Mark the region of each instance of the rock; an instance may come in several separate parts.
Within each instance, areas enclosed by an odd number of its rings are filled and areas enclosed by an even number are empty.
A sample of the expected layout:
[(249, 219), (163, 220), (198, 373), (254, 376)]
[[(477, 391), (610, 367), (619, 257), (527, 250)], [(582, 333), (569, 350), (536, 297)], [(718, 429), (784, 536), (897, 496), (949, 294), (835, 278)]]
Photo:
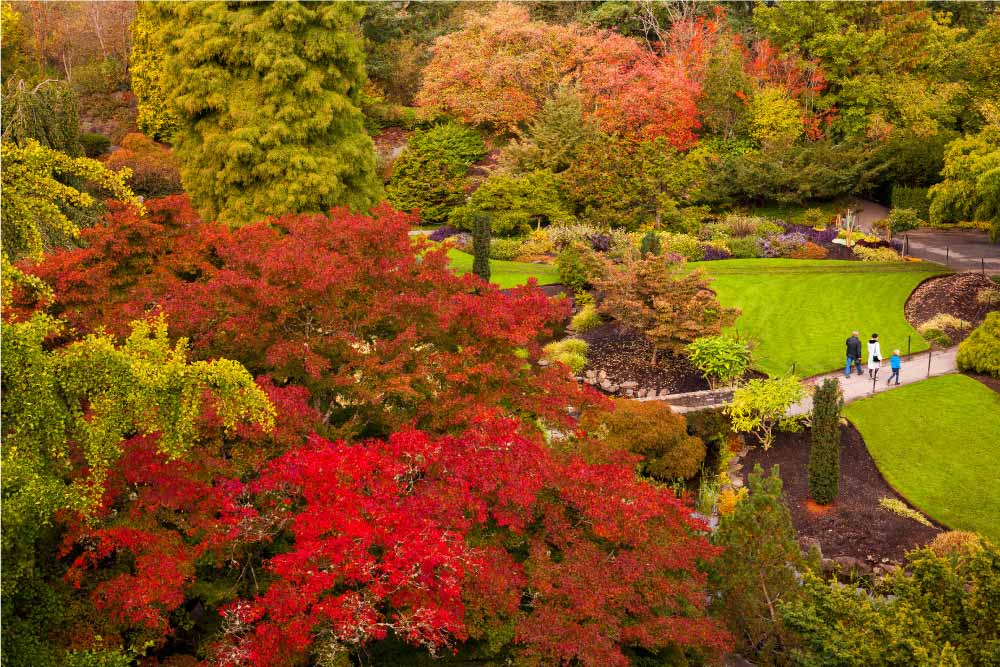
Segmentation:
[(546, 367), (550, 365), (550, 361), (545, 359), (542, 359), (537, 362), (538, 366), (542, 367)]
[(632, 381), (627, 381), (620, 384), (623, 389), (636, 389), (638, 386), (638, 382)]
[(732, 463), (729, 467), (729, 472), (730, 476), (741, 471), (743, 469), (743, 465), (739, 463)]
[(821, 561), (823, 559), (821, 546), (819, 540), (812, 537), (804, 536), (797, 539), (801, 551), (806, 554), (810, 554), (814, 549)]
[(597, 377), (597, 372), (593, 370), (589, 370), (585, 371), (585, 377), (589, 379), (596, 379)]
[(635, 393), (633, 389), (628, 388), (624, 390), (626, 396), (631, 398), (635, 397)]
[(839, 566), (843, 574), (848, 574), (853, 572), (859, 574), (870, 574), (873, 570), (867, 563), (857, 558), (850, 556), (836, 556), (831, 559), (835, 565)]
[(594, 378), (585, 377), (584, 382), (589, 385), (593, 385), (597, 384), (597, 380)]
[(600, 370), (597, 376), (599, 380), (606, 380), (607, 378), (607, 374), (604, 370)]
[(742, 487), (744, 483), (742, 477), (732, 477), (731, 482), (733, 488), (738, 489)]
[(602, 390), (606, 392), (611, 393), (613, 390), (614, 385), (610, 381), (605, 378), (600, 381), (599, 385)]

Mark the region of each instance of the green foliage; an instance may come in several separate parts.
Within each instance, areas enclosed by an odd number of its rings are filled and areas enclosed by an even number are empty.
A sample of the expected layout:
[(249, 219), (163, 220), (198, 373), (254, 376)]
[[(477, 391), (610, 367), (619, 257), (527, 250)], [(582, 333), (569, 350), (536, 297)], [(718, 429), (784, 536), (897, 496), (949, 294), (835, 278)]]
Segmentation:
[(854, 245), (851, 250), (861, 261), (865, 262), (888, 263), (901, 262), (905, 261), (895, 249), (882, 247), (878, 248), (874, 248), (858, 245)]
[(490, 264), (489, 260), (491, 248), (491, 221), (487, 215), (479, 215), (475, 220), (473, 228), (473, 261), (472, 272), (488, 283), (490, 279)]
[(131, 173), (126, 169), (113, 173), (97, 160), (80, 157), (75, 158), (45, 147), (30, 138), (22, 147), (5, 141), (2, 145), (2, 175), (3, 197), (2, 217), (3, 251), (13, 259), (27, 256), (40, 257), (45, 249), (67, 244), (77, 236), (80, 219), (94, 219), (102, 204), (91, 195), (64, 183), (69, 179), (77, 179), (89, 183), (115, 198), (138, 205), (138, 201), (126, 184)]
[(839, 482), (840, 452), (840, 425), (843, 400), (838, 380), (828, 377), (816, 390), (813, 399), (813, 408), (811, 422), (811, 447), (808, 471), (809, 475), (809, 489), (811, 497), (821, 505), (828, 504), (837, 498)]
[(131, 28), (132, 48), (130, 55), (131, 88), (137, 99), (137, 125), (142, 133), (158, 141), (169, 142), (181, 124), (179, 113), (169, 105), (170, 99), (165, 81), (165, 45), (161, 42), (152, 2), (139, 2)]
[(581, 373), (585, 367), (587, 362), (586, 355), (589, 346), (585, 341), (573, 338), (568, 338), (547, 344), (544, 348), (544, 356), (551, 361), (565, 364), (576, 374)]
[(81, 133), (79, 136), (79, 141), (86, 157), (96, 158), (107, 152), (111, 144), (110, 139), (104, 135), (97, 133)]
[[(93, 335), (54, 351), (47, 349), (46, 340), (63, 332), (59, 323), (39, 313), (27, 321), (5, 324), (3, 340), (3, 517), (4, 595), (13, 590), (33, 566), (34, 543), (40, 531), (59, 510), (90, 511), (100, 499), (107, 470), (120, 453), (122, 440), (137, 434), (159, 434), (159, 449), (174, 458), (184, 454), (198, 437), (198, 424), (207, 393), (212, 396), (212, 405), (228, 431), (243, 421), (271, 427), (275, 411), (243, 366), (230, 360), (187, 362), (186, 340), (170, 347), (165, 320), (133, 323), (133, 332), (120, 348), (107, 336)], [(86, 472), (73, 457), (79, 451)]]
[(584, 117), (583, 106), (575, 90), (570, 87), (561, 87), (544, 104), (539, 114), (529, 122), (526, 131), (518, 131), (518, 137), (503, 150), (502, 161), (518, 173), (546, 169), (554, 173), (560, 173), (574, 163), (582, 146), (596, 135), (597, 130), (593, 123)]
[(978, 134), (965, 136), (949, 144), (946, 150), (944, 167), (942, 171), (943, 181), (932, 187), (929, 192), (931, 221), (936, 223), (969, 220), (987, 221), (991, 223), (990, 239), (995, 244), (1000, 236), (1000, 109), (994, 109), (994, 118)]
[(919, 220), (926, 221), (930, 220), (928, 188), (924, 187), (910, 187), (898, 185), (893, 185), (891, 193), (891, 205), (893, 209), (912, 209)]
[(739, 380), (745, 373), (751, 364), (751, 352), (747, 343), (725, 335), (703, 337), (695, 340), (686, 347), (686, 353), (692, 364), (709, 382), (713, 388), (722, 385), (729, 385)]
[(732, 238), (725, 241), (726, 245), (730, 253), (734, 259), (750, 259), (757, 258), (760, 252), (759, 243), (759, 239), (755, 237), (750, 236), (739, 238)]
[(169, 95), (168, 107), (178, 112), (180, 126), (171, 136), (180, 164), (183, 184), (202, 217), (237, 225), (275, 215), (307, 211), (324, 211), (337, 205), (363, 210), (381, 198), (372, 140), (365, 132), (359, 97), (365, 80), (362, 42), (358, 25), (364, 6), (348, 3), (152, 3), (147, 7), (155, 29), (157, 46), (163, 45), (162, 71), (159, 77), (160, 89)]
[(703, 259), (705, 250), (704, 245), (698, 238), (689, 234), (662, 233), (660, 237), (667, 251), (678, 254), (690, 261), (699, 261)]
[(603, 441), (613, 449), (629, 451), (644, 458), (639, 465), (639, 472), (659, 481), (668, 481), (676, 479), (690, 479), (697, 474), (704, 459), (706, 450), (704, 443), (699, 438), (688, 434), (684, 417), (673, 412), (666, 404), (656, 401), (639, 402), (627, 399), (617, 399), (613, 410), (587, 412), (581, 418), (581, 425), (591, 435)]
[(575, 293), (582, 291), (588, 287), (597, 269), (591, 249), (581, 242), (572, 242), (563, 249), (557, 257), (556, 262), (559, 273), (560, 282)]
[(796, 574), (804, 565), (788, 509), (782, 498), (782, 482), (776, 465), (766, 478), (759, 463), (748, 477), (749, 495), (735, 504), (735, 510), (727, 516), (721, 516), (718, 529), (713, 536), (713, 544), (724, 548), (723, 554), (711, 566), (710, 583), (718, 595), (712, 605), (737, 640), (740, 652), (761, 664), (782, 664), (782, 658), (794, 643), (794, 635), (786, 626), (776, 611), (779, 602), (787, 603), (800, 597)]
[(576, 221), (561, 198), (555, 176), (547, 170), (540, 170), (517, 176), (495, 173), (477, 189), (466, 204), (452, 211), (449, 220), (450, 224), (461, 229), (469, 229), (478, 214), (488, 213), (492, 220), (494, 234), (506, 236), (527, 234), (534, 227), (540, 227), (545, 224), (562, 225), (572, 224)]
[(918, 228), (922, 221), (918, 216), (915, 210), (910, 208), (893, 208), (890, 212), (888, 218), (889, 229), (894, 233), (899, 233)]
[(782, 619), (799, 636), (800, 646), (792, 650), (791, 664), (807, 667), (837, 667), (849, 665), (881, 665), (887, 667), (939, 667), (944, 664), (983, 667), (995, 665), (1000, 657), (1000, 626), (996, 622), (996, 601), (1000, 595), (1000, 552), (994, 544), (983, 541), (983, 549), (940, 555), (927, 548), (910, 552), (906, 569), (896, 573), (888, 582), (888, 597), (870, 594), (854, 587), (825, 582), (811, 572), (803, 572), (803, 598), (781, 604)]
[(662, 254), (662, 249), (658, 232), (650, 230), (645, 233), (642, 238), (640, 244), (640, 255), (642, 256), (649, 255), (658, 256)]
[(575, 331), (581, 333), (592, 330), (600, 326), (603, 321), (595, 305), (591, 304), (585, 304), (577, 314), (572, 317), (570, 326)]
[(513, 260), (521, 254), (524, 243), (524, 238), (500, 238), (491, 240), (489, 253), (490, 259), (509, 261)]
[(911, 508), (899, 499), (887, 497), (884, 497), (879, 500), (879, 506), (883, 509), (905, 518), (913, 520), (927, 527), (933, 527), (933, 524), (919, 512)]
[(749, 106), (749, 134), (757, 144), (767, 147), (775, 144), (786, 145), (794, 142), (803, 132), (802, 112), (795, 100), (790, 97), (785, 89), (779, 86), (767, 86), (753, 94)]
[(959, 346), (957, 354), (957, 362), (960, 369), (968, 371), (981, 373), (1000, 378), (1000, 312), (993, 312), (988, 314), (984, 322), (967, 337)]
[(470, 166), (487, 153), (480, 133), (456, 123), (444, 123), (412, 134), (406, 148), (394, 164), (393, 173), (387, 188), (387, 198), (397, 208), (403, 210), (419, 210), (422, 221), (429, 223), (442, 223), (446, 221), (451, 210), (465, 201), (466, 174)]
[(806, 396), (806, 391), (799, 379), (794, 376), (763, 379), (753, 379), (735, 391), (731, 404), (726, 407), (726, 414), (730, 417), (734, 431), (755, 433), (765, 450), (769, 449), (775, 439), (775, 429), (793, 432), (800, 430), (805, 415), (788, 415), (788, 410)]
[(2, 97), (3, 139), (23, 147), (31, 139), (44, 146), (76, 157), (82, 153), (76, 95), (68, 83), (62, 81), (46, 80), (34, 86), (21, 79), (8, 79)]

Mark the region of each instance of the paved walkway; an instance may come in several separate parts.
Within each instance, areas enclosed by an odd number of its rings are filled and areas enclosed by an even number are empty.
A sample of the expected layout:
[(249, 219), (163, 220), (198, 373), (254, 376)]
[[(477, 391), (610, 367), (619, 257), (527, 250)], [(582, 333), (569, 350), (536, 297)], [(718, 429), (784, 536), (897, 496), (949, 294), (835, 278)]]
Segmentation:
[[(904, 357), (900, 374), (900, 387), (932, 377), (957, 372), (956, 354), (957, 346), (940, 350), (936, 350), (912, 355), (908, 362)], [(886, 382), (891, 373), (887, 358), (878, 373), (878, 378), (874, 385), (867, 372), (867, 366), (863, 366), (862, 375), (858, 376), (854, 371), (848, 380), (842, 370), (812, 377), (805, 380), (808, 385), (819, 386), (827, 377), (838, 379), (844, 394), (845, 404), (857, 400), (870, 397), (874, 394), (895, 389), (896, 385), (888, 386)], [(808, 397), (790, 409), (791, 414), (800, 414), (812, 411), (812, 396)], [(928, 374), (928, 355), (930, 355), (930, 365)]]
[(871, 233), (873, 224), (878, 221), (888, 217), (890, 209), (878, 203), (863, 199), (855, 199), (853, 203), (854, 207), (860, 208), (858, 215), (858, 221), (861, 228), (865, 233)]
[(972, 230), (951, 230), (920, 229), (907, 232), (901, 236), (905, 241), (907, 254), (912, 256), (946, 265), (958, 271), (979, 271), (985, 269), (986, 274), (1000, 274), (1000, 244), (990, 244), (986, 233)]

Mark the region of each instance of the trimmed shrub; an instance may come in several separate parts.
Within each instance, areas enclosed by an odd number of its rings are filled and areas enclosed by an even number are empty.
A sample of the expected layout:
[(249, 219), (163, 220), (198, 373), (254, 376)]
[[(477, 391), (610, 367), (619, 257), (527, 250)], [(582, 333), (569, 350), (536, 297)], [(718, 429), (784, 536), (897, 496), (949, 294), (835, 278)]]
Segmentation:
[(524, 241), (522, 238), (510, 238), (508, 239), (492, 239), (490, 243), (490, 250), (489, 255), (491, 259), (509, 261), (513, 260), (521, 254)]
[(825, 259), (828, 254), (828, 249), (809, 241), (802, 246), (789, 253), (787, 257), (794, 259)]
[(895, 208), (891, 210), (887, 220), (889, 229), (894, 233), (899, 233), (918, 228), (923, 221), (912, 208)]
[(993, 312), (988, 314), (984, 322), (976, 329), (960, 344), (957, 354), (958, 367), (963, 370), (981, 373), (1000, 378), (1000, 312)]
[(475, 221), (473, 232), (473, 273), (488, 282), (491, 276), (489, 260), (489, 256), (491, 247), (491, 227), (489, 218), (484, 215), (479, 215)]
[(872, 262), (889, 263), (905, 261), (896, 251), (891, 248), (871, 248), (859, 243), (853, 247), (853, 252), (861, 261), (868, 262)]
[(697, 237), (686, 234), (680, 234), (664, 233), (659, 236), (665, 250), (682, 256), (689, 261), (700, 261), (704, 259), (704, 248), (703, 244)]
[(592, 330), (602, 325), (603, 321), (595, 305), (589, 304), (582, 307), (580, 311), (571, 319), (571, 328), (576, 331), (581, 333)]
[(586, 356), (589, 346), (585, 341), (573, 338), (569, 338), (547, 344), (543, 349), (545, 358), (551, 361), (565, 364), (576, 374), (582, 372), (587, 362)]
[(561, 283), (575, 293), (582, 291), (589, 285), (596, 269), (591, 256), (592, 251), (580, 241), (565, 247), (556, 259), (556, 265), (558, 269)]
[(840, 444), (840, 418), (843, 401), (839, 383), (836, 379), (828, 378), (816, 390), (813, 403), (810, 458), (808, 467), (810, 496), (821, 505), (828, 504), (837, 498), (839, 482)]
[(685, 418), (673, 412), (666, 404), (655, 401), (642, 402), (625, 399), (616, 399), (612, 411), (587, 411), (581, 418), (581, 424), (588, 433), (602, 440), (614, 449), (629, 451), (644, 457), (638, 468), (640, 473), (660, 481), (692, 478), (698, 473), (705, 456), (705, 445), (699, 438), (689, 435)]
[(921, 334), (932, 346), (943, 347), (941, 348), (948, 347), (952, 344), (951, 336), (946, 332), (940, 329), (932, 328), (926, 328)]
[(743, 376), (752, 361), (749, 347), (746, 343), (724, 335), (700, 337), (688, 345), (686, 351), (690, 361), (708, 381), (711, 387), (731, 384)]
[(759, 249), (759, 239), (755, 237), (745, 237), (743, 238), (733, 238), (727, 241), (727, 245), (733, 258), (738, 258), (742, 259), (758, 257)]
[(100, 156), (107, 152), (111, 144), (110, 138), (98, 133), (81, 133), (78, 137), (79, 142), (82, 147), (86, 157), (95, 158)]

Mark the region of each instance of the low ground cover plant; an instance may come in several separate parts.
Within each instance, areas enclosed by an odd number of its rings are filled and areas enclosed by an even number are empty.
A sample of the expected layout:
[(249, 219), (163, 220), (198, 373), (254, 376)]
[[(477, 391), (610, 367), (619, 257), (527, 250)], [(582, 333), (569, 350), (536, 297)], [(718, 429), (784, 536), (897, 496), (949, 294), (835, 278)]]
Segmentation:
[(574, 373), (578, 374), (582, 372), (586, 365), (587, 359), (588, 344), (582, 340), (574, 338), (569, 338), (549, 343), (544, 348), (544, 356), (551, 361), (562, 363), (569, 367)]

